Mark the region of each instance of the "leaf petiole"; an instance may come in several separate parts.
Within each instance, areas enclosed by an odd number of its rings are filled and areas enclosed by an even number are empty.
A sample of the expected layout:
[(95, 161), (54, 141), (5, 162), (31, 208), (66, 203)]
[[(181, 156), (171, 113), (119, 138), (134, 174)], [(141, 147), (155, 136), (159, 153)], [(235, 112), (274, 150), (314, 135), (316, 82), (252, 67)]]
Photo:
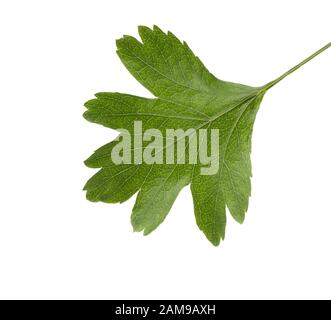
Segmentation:
[(320, 54), (326, 50), (331, 47), (331, 42), (326, 45), (304, 60), (300, 63), (295, 66), (282, 75), (281, 76), (265, 85), (262, 90), (264, 93), (272, 87), (291, 74), (304, 65), (308, 62), (313, 59)]

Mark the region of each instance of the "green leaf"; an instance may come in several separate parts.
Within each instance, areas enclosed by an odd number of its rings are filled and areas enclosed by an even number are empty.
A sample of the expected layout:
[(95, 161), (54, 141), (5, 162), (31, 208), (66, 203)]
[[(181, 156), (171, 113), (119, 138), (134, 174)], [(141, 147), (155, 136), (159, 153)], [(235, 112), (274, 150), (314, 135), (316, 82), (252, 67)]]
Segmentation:
[[(154, 25), (154, 29), (139, 27), (141, 42), (129, 35), (117, 40), (117, 53), (123, 63), (132, 75), (156, 97), (151, 99), (120, 93), (98, 93), (95, 98), (85, 103), (87, 110), (83, 115), (87, 120), (114, 129), (125, 129), (134, 135), (134, 121), (142, 121), (144, 130), (158, 128), (164, 138), (167, 129), (207, 129), (207, 138), (213, 129), (219, 129), (219, 150), (218, 159), (219, 167), (216, 174), (203, 176), (201, 169), (206, 165), (199, 163), (149, 164), (145, 163), (115, 164), (110, 155), (118, 141), (112, 141), (94, 152), (85, 162), (88, 167), (101, 169), (86, 184), (84, 188), (90, 201), (100, 201), (110, 203), (124, 202), (138, 192), (131, 219), (134, 230), (148, 234), (157, 228), (165, 219), (181, 189), (190, 184), (193, 199), (196, 222), (211, 243), (217, 246), (225, 236), (226, 220), (226, 207), (235, 220), (242, 224), (245, 217), (251, 192), (251, 163), (250, 159), (252, 134), (255, 117), (263, 97), (267, 90), (330, 46), (329, 44), (277, 79), (261, 87), (252, 87), (220, 80), (211, 74), (185, 43), (180, 41), (171, 32), (165, 33)], [(185, 139), (185, 156), (188, 152), (187, 146), (192, 136), (188, 136), (188, 143)], [(148, 143), (143, 142), (143, 151), (148, 148)], [(125, 139), (121, 132), (118, 139)]]

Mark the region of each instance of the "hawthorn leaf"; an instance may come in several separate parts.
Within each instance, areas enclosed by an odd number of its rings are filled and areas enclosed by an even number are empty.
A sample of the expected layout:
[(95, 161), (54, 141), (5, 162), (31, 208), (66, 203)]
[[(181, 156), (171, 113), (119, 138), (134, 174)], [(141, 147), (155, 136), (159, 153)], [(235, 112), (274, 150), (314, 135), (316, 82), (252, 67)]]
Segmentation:
[[(152, 232), (164, 221), (179, 193), (185, 186), (190, 185), (193, 199), (195, 219), (198, 226), (212, 244), (217, 246), (225, 236), (227, 209), (236, 222), (243, 223), (251, 194), (251, 180), (252, 173), (250, 156), (252, 135), (255, 118), (264, 94), (277, 83), (328, 48), (329, 44), (275, 80), (261, 87), (254, 87), (220, 80), (211, 74), (186, 43), (179, 40), (171, 32), (165, 33), (155, 25), (152, 29), (142, 26), (138, 28), (141, 41), (133, 37), (126, 35), (117, 41), (117, 54), (129, 72), (156, 97), (151, 99), (122, 93), (101, 92), (96, 94), (95, 98), (84, 103), (87, 110), (84, 114), (86, 120), (117, 130), (124, 129), (133, 137), (133, 141), (143, 140), (143, 131), (137, 134), (135, 123), (141, 121), (144, 131), (157, 128), (162, 135), (162, 140), (167, 134), (167, 129), (197, 130), (205, 129), (207, 138), (214, 128), (219, 130), (219, 137), (217, 160), (219, 166), (216, 173), (209, 175), (200, 174), (206, 165), (201, 163), (180, 163), (178, 154), (176, 163), (147, 163), (143, 161), (116, 164), (112, 159), (112, 152), (121, 139), (125, 138), (121, 131), (117, 139), (96, 150), (85, 162), (86, 166), (100, 169), (84, 186), (88, 200), (110, 203), (122, 203), (138, 193), (131, 217), (131, 221), (134, 231), (142, 231), (146, 235)], [(194, 135), (187, 135), (184, 139), (185, 152), (181, 157), (188, 157), (188, 145)], [(150, 144), (143, 141), (141, 145), (141, 153), (149, 152)], [(136, 146), (132, 145), (131, 152), (135, 154)], [(206, 149), (212, 148), (209, 140)], [(129, 153), (130, 160), (134, 157)]]

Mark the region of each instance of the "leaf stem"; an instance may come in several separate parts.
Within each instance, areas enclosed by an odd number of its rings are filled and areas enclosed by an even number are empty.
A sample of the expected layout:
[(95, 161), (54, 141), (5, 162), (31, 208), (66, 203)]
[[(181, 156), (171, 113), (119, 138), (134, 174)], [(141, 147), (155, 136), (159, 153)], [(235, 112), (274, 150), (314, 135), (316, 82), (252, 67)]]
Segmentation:
[(313, 59), (324, 51), (331, 47), (331, 42), (326, 45), (304, 60), (300, 63), (295, 66), (282, 75), (276, 79), (270, 82), (263, 87), (262, 91), (265, 92), (272, 87), (282, 80), (295, 71), (304, 65), (308, 62)]

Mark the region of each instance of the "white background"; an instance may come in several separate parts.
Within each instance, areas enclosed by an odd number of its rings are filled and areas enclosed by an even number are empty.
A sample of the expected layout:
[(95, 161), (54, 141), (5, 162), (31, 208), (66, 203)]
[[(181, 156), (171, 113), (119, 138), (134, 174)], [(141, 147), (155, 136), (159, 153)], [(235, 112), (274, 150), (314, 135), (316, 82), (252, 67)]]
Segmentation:
[(120, 206), (86, 202), (82, 187), (94, 171), (83, 166), (83, 161), (96, 149), (114, 137), (114, 131), (89, 123), (82, 118), (83, 103), (99, 91), (116, 91), (151, 96), (127, 71), (115, 53), (115, 40), (125, 34), (137, 35), (137, 26), (155, 24), (185, 40), (211, 71), (219, 78), (251, 85), (261, 85), (275, 78), (331, 40), (330, 0), (296, 1), (154, 1), (58, 1), (0, 1), (0, 135), (0, 298), (61, 299), (180, 299), (258, 299), (331, 298), (331, 187), (330, 117), (331, 49), (320, 56), (276, 86), (266, 95), (257, 118), (253, 140), (253, 192), (245, 224), (239, 225), (229, 219), (226, 240), (218, 248), (213, 247), (195, 225), (191, 195), (188, 187), (182, 191), (165, 222), (147, 238), (131, 231), (130, 214), (134, 198)]

